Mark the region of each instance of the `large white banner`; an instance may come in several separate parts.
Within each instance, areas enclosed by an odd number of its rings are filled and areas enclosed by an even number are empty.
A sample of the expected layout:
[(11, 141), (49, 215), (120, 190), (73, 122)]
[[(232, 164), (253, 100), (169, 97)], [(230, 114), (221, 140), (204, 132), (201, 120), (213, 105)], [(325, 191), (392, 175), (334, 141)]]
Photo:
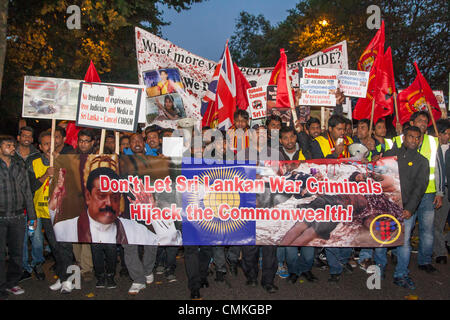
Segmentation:
[[(201, 120), (200, 106), (202, 98), (206, 92), (217, 62), (203, 58), (175, 45), (169, 41), (162, 39), (143, 29), (135, 27), (138, 74), (139, 84), (147, 86), (147, 107), (158, 95), (173, 94), (179, 97), (182, 101), (185, 117)], [(288, 64), (289, 73), (292, 79), (292, 86), (297, 87), (299, 67), (317, 67), (341, 69), (348, 69), (347, 42), (343, 41), (333, 46), (318, 52), (304, 59)], [(268, 84), (273, 68), (249, 68), (240, 66), (240, 70), (253, 86), (263, 86)], [(162, 114), (151, 122), (166, 127), (176, 127), (176, 119), (163, 120)], [(180, 79), (178, 84), (178, 74)], [(176, 68), (178, 72), (173, 71)]]

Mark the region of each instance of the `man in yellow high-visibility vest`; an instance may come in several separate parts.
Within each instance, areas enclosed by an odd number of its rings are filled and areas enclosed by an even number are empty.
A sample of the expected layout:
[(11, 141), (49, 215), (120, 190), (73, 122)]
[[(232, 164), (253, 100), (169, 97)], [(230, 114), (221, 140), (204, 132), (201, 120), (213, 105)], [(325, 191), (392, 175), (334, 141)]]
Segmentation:
[(313, 159), (327, 158), (347, 158), (351, 156), (348, 151), (348, 147), (353, 141), (351, 138), (345, 135), (345, 130), (346, 122), (344, 117), (339, 115), (334, 115), (329, 118), (328, 125), (328, 129), (324, 135), (320, 135), (312, 142), (311, 147), (311, 153)]
[[(345, 135), (346, 121), (344, 117), (340, 115), (332, 115), (328, 121), (328, 129), (325, 136), (319, 136), (311, 143), (311, 153), (313, 159), (330, 158), (349, 158), (348, 145), (353, 142), (351, 138)], [(348, 262), (352, 253), (352, 248), (325, 248), (330, 275), (329, 282), (338, 282), (343, 271), (351, 272), (354, 270)]]
[[(431, 264), (432, 260), (434, 233), (433, 227), (434, 223), (434, 210), (441, 207), (444, 193), (443, 182), (445, 180), (443, 170), (441, 169), (442, 165), (439, 154), (443, 154), (437, 138), (426, 134), (428, 126), (431, 120), (429, 114), (424, 111), (420, 111), (413, 114), (410, 119), (410, 125), (418, 127), (422, 133), (422, 137), (418, 147), (418, 152), (428, 159), (430, 169), (429, 182), (427, 188), (418, 208), (412, 215), (413, 220), (418, 219), (419, 223), (419, 240), (418, 261), (419, 269), (428, 273), (432, 273), (437, 270)], [(403, 136), (397, 136), (393, 138), (393, 143), (400, 147), (402, 142)]]
[(375, 141), (375, 148), (378, 153), (383, 153), (391, 149), (393, 145), (393, 143), (392, 139), (390, 139), (386, 138), (386, 132), (387, 134), (385, 119), (381, 118), (377, 122), (374, 127), (373, 137)]

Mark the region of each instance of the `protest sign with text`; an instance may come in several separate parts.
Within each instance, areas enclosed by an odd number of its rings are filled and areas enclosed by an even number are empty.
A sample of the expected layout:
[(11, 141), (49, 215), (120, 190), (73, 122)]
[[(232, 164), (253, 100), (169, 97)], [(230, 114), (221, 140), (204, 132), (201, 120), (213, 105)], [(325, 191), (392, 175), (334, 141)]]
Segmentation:
[[(140, 85), (145, 85), (145, 77), (148, 72), (156, 70), (167, 69), (178, 69), (180, 77), (183, 83), (183, 90), (176, 90), (181, 97), (185, 109), (186, 117), (201, 120), (201, 114), (200, 112), (201, 100), (206, 93), (214, 72), (217, 62), (203, 58), (175, 45), (169, 41), (162, 39), (143, 29), (137, 27), (135, 28), (138, 71), (138, 77)], [(288, 64), (288, 72), (292, 80), (292, 87), (298, 87), (298, 78), (299, 66), (310, 67), (322, 67), (340, 69), (348, 69), (347, 42), (343, 41), (301, 60), (294, 62)], [(268, 84), (273, 68), (248, 68), (244, 66), (240, 66), (239, 68), (248, 81), (254, 86), (264, 86)], [(172, 121), (154, 120), (153, 123), (165, 126), (175, 127)], [(351, 105), (348, 98), (345, 105), (348, 110)]]
[(257, 87), (249, 88), (247, 91), (248, 100), (250, 105), (250, 115), (251, 119), (258, 119), (266, 117), (267, 101), (267, 95), (266, 91), (268, 86), (261, 86)]
[[(383, 158), (369, 165), (348, 159), (326, 159), (303, 162), (296, 161), (220, 162), (208, 163), (201, 159), (176, 164), (169, 159), (148, 156), (86, 155), (59, 155), (55, 167), (57, 174), (50, 188), (49, 206), (54, 222), (55, 233), (58, 241), (79, 242), (101, 242), (158, 245), (253, 245), (352, 247), (397, 246), (402, 244), (403, 235), (402, 203), (397, 162), (395, 158)], [(92, 220), (106, 226), (91, 228)]]
[(79, 126), (122, 131), (135, 132), (137, 128), (139, 113), (139, 109), (141, 100), (142, 88), (138, 86), (128, 86), (88, 83), (80, 83), (78, 107), (77, 111), (76, 124)]

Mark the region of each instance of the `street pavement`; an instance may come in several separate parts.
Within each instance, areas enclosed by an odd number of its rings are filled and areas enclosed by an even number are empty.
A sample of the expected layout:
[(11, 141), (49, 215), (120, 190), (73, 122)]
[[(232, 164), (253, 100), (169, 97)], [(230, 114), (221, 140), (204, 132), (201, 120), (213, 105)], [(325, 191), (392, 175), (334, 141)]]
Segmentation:
[[(408, 290), (397, 286), (392, 283), (392, 277), (395, 266), (389, 257), (386, 272), (386, 279), (382, 280), (380, 289), (368, 289), (367, 280), (370, 276), (357, 267), (351, 274), (342, 274), (341, 280), (337, 283), (329, 283), (327, 280), (329, 276), (328, 270), (324, 270), (314, 267), (312, 271), (320, 280), (315, 283), (311, 283), (300, 278), (294, 285), (276, 276), (274, 284), (280, 288), (277, 293), (269, 294), (259, 285), (255, 287), (249, 287), (245, 285), (245, 278), (240, 268), (237, 277), (227, 273), (225, 282), (214, 282), (215, 275), (208, 276), (209, 288), (201, 289), (202, 301), (263, 300), (416, 300), (450, 300), (450, 271), (449, 264), (434, 264), (438, 271), (432, 274), (428, 274), (418, 269), (417, 264), (417, 254), (412, 252), (410, 266), (410, 275), (417, 287), (415, 290)], [(177, 260), (176, 276), (178, 281), (170, 283), (165, 279), (164, 275), (155, 275), (155, 281), (137, 295), (129, 296), (128, 290), (132, 282), (130, 278), (116, 275), (117, 289), (95, 289), (96, 280), (82, 281), (80, 290), (75, 289), (71, 294), (63, 294), (51, 291), (48, 286), (55, 282), (54, 273), (49, 269), (54, 261), (48, 260), (44, 266), (46, 280), (38, 280), (34, 278), (22, 281), (19, 285), (25, 290), (24, 294), (16, 296), (10, 295), (8, 300), (153, 300), (190, 300), (190, 292), (187, 287), (187, 279), (184, 264), (184, 259), (181, 255)]]

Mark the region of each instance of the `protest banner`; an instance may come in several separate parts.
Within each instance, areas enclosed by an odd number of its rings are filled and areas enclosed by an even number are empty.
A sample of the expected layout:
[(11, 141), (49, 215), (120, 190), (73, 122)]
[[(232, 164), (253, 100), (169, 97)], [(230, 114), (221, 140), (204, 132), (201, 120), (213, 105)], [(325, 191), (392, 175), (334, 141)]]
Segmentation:
[(122, 131), (135, 132), (137, 128), (142, 89), (138, 86), (128, 86), (90, 83), (80, 82), (79, 97), (76, 121), (76, 125), (86, 127), (115, 130)]
[[(199, 164), (186, 157), (181, 164), (171, 163), (169, 159), (147, 156), (87, 155), (60, 155), (56, 160), (55, 167), (56, 173), (51, 185), (49, 207), (55, 223), (54, 230), (58, 241), (81, 242), (96, 242), (101, 238), (103, 242), (137, 244), (182, 245), (259, 245), (357, 247), (397, 246), (403, 243), (402, 203), (397, 162), (395, 158), (383, 158), (368, 165), (348, 159), (325, 159), (302, 162), (297, 161), (250, 163), (207, 163), (201, 158)], [(98, 235), (100, 228), (90, 228), (89, 218), (105, 225), (101, 232), (109, 230), (109, 235)], [(95, 200), (94, 194), (102, 194), (112, 204), (105, 208), (105, 202)]]
[(326, 68), (315, 68), (301, 67), (299, 72), (300, 94), (298, 103), (301, 105), (318, 106), (336, 106), (336, 91), (338, 87), (338, 82), (337, 77), (339, 73), (339, 70)]
[[(139, 84), (146, 85), (145, 80), (146, 74), (160, 70), (177, 69), (182, 85), (174, 86), (183, 103), (186, 117), (201, 121), (201, 116), (200, 108), (201, 100), (208, 90), (208, 86), (211, 81), (217, 62), (206, 59), (177, 46), (169, 41), (162, 39), (143, 29), (135, 27), (138, 74)], [(288, 64), (288, 72), (292, 82), (291, 87), (298, 87), (298, 77), (299, 67), (317, 67), (341, 69), (348, 69), (347, 41), (343, 41), (301, 60)], [(268, 85), (273, 68), (248, 68), (244, 66), (238, 67), (253, 87)], [(152, 123), (165, 127), (176, 127), (176, 121), (160, 120), (153, 120)], [(344, 112), (351, 112), (350, 100), (346, 99), (344, 106)], [(154, 84), (147, 87), (147, 92), (155, 93)]]
[(267, 86), (262, 86), (258, 87), (249, 88), (247, 91), (248, 100), (250, 105), (250, 117), (254, 120), (266, 117), (267, 101)]
[(369, 80), (369, 72), (360, 71), (354, 70), (340, 70), (340, 74), (338, 76), (338, 86), (345, 96), (354, 97), (360, 97), (365, 98), (367, 93), (367, 89)]
[(76, 118), (79, 85), (81, 80), (68, 79), (45, 77), (25, 76), (24, 81), (23, 101), (22, 110), (22, 117), (27, 118), (46, 119), (67, 120), (74, 121)]

